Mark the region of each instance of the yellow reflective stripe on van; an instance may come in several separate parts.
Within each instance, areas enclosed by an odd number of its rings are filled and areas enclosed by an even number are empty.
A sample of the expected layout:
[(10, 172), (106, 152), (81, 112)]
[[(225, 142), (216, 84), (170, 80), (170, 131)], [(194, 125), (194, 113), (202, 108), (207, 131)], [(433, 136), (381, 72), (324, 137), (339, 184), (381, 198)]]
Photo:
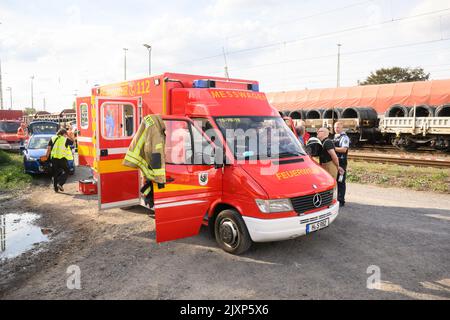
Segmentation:
[(91, 146), (82, 145), (78, 145), (78, 154), (84, 156), (94, 156), (94, 151), (95, 149)]
[(154, 192), (156, 193), (175, 192), (183, 191), (200, 190), (206, 190), (210, 189), (210, 187), (181, 184), (177, 184), (169, 183), (170, 184), (165, 184), (165, 188), (159, 189), (154, 185)]
[(99, 174), (110, 173), (122, 172), (131, 171), (137, 171), (137, 168), (133, 168), (122, 165), (123, 159), (116, 159), (112, 160), (108, 160), (96, 161), (94, 162), (94, 166)]

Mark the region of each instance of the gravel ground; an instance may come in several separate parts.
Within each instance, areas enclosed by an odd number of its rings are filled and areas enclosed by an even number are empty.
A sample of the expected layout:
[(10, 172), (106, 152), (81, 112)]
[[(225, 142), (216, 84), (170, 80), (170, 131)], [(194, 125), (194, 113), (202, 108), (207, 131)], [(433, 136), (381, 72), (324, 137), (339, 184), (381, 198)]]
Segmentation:
[[(34, 212), (42, 215), (38, 225), (54, 230), (50, 241), (14, 259), (1, 263), (0, 299), (450, 299), (450, 197), (446, 195), (352, 184), (348, 186), (348, 202), (335, 222), (328, 228), (307, 236), (287, 241), (254, 245), (250, 251), (241, 256), (230, 255), (220, 250), (206, 228), (196, 237), (160, 244), (155, 243), (154, 223), (143, 208), (97, 212), (96, 198), (80, 195), (77, 191), (77, 180), (87, 175), (82, 169), (67, 183), (65, 194), (55, 194), (44, 179), (21, 195), (0, 197), (0, 212)], [(67, 288), (67, 268), (73, 265), (79, 266), (81, 273), (81, 290)], [(367, 279), (379, 267), (381, 283), (376, 289), (367, 289)]]

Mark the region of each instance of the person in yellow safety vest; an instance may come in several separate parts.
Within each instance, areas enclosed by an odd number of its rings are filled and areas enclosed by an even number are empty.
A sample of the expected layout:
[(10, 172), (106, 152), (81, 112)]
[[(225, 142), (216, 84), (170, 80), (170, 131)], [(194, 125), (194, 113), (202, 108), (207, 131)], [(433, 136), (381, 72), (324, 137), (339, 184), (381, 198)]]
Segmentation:
[(135, 168), (139, 168), (147, 181), (141, 191), (145, 196), (145, 201), (151, 209), (153, 206), (153, 182), (157, 183), (159, 188), (164, 188), (164, 184), (166, 183), (165, 160), (165, 125), (160, 115), (148, 115), (143, 120), (139, 128), (130, 145), (123, 162), (123, 165)]
[(73, 156), (71, 148), (73, 144), (74, 139), (73, 135), (69, 134), (66, 129), (60, 129), (57, 133), (57, 135), (51, 138), (48, 144), (46, 158), (51, 160), (52, 165), (53, 187), (55, 192), (61, 191), (62, 193), (64, 190), (63, 186), (65, 183), (69, 174), (68, 160), (73, 160)]

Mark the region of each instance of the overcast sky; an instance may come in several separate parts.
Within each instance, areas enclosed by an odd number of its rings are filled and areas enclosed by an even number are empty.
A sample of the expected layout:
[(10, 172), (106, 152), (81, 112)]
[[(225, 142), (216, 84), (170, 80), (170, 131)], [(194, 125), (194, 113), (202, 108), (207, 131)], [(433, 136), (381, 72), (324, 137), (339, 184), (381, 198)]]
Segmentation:
[(144, 42), (152, 45), (152, 73), (173, 72), (220, 76), (224, 75), (224, 49), (226, 53), (230, 77), (260, 80), (260, 89), (267, 92), (336, 86), (337, 44), (341, 42), (341, 86), (352, 86), (365, 79), (370, 72), (382, 67), (422, 67), (431, 74), (432, 79), (450, 79), (450, 2), (446, 0), (289, 0), (232, 0), (162, 1), (140, 0), (115, 1), (0, 0), (0, 57), (2, 65), (4, 108), (10, 108), (10, 92), (7, 88), (12, 87), (13, 107), (22, 108), (31, 106), (30, 77), (34, 75), (34, 106), (42, 110), (44, 97), (48, 111), (54, 112), (71, 106), (75, 96), (88, 96), (93, 85), (122, 81), (124, 77), (124, 48), (128, 48), (127, 57), (127, 79), (144, 78), (148, 72), (148, 54)]

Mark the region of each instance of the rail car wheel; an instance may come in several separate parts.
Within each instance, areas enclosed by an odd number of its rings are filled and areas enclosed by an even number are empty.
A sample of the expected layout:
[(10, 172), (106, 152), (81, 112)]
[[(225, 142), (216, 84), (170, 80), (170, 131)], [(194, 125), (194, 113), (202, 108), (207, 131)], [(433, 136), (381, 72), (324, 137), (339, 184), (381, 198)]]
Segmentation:
[(361, 145), (360, 138), (359, 140), (359, 135), (349, 134), (350, 144), (351, 147), (357, 147)]
[(252, 243), (250, 236), (244, 221), (241, 216), (236, 210), (228, 209), (219, 213), (219, 214), (215, 220), (215, 237), (218, 244), (223, 250), (229, 253), (238, 255), (243, 253), (249, 249)]
[(418, 149), (419, 145), (410, 140), (406, 137), (397, 137), (391, 140), (392, 144), (392, 145), (402, 151), (413, 151)]

